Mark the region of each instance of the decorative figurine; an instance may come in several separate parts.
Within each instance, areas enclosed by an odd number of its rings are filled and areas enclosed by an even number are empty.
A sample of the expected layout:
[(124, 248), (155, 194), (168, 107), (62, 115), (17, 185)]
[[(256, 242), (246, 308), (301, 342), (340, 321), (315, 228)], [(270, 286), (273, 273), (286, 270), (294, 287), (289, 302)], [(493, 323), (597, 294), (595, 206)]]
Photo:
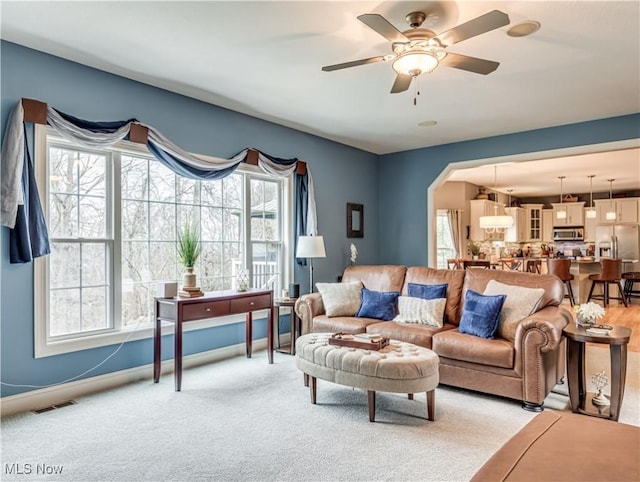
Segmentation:
[(604, 370), (592, 376), (591, 380), (597, 390), (597, 394), (592, 398), (592, 404), (600, 406), (606, 406), (610, 405), (609, 399), (603, 394), (603, 390), (608, 384), (608, 379), (606, 374)]

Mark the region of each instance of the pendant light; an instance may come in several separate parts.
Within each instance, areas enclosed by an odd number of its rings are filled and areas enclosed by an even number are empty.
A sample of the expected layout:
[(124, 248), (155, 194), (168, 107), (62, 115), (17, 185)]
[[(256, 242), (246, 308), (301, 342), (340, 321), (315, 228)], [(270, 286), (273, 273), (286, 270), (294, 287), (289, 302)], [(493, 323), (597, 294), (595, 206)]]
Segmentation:
[[(505, 231), (509, 227), (513, 226), (514, 222), (513, 217), (506, 215), (498, 215), (498, 204), (497, 201), (494, 205), (494, 216), (481, 216), (479, 219), (479, 227), (490, 233), (497, 233)], [(497, 164), (494, 167), (494, 193), (497, 183)]]
[(616, 220), (616, 213), (615, 208), (612, 201), (612, 182), (616, 179), (608, 179), (608, 181), (610, 185), (610, 202), (609, 209), (606, 214), (606, 220)]
[(593, 205), (593, 177), (595, 177), (595, 175), (589, 175), (590, 181), (590, 200), (589, 207), (585, 212), (586, 218), (592, 219), (596, 218), (596, 210), (594, 206)]
[(567, 177), (565, 176), (559, 176), (560, 182), (560, 209), (556, 211), (556, 218), (559, 219), (566, 219), (567, 215), (566, 211), (563, 207), (563, 180)]

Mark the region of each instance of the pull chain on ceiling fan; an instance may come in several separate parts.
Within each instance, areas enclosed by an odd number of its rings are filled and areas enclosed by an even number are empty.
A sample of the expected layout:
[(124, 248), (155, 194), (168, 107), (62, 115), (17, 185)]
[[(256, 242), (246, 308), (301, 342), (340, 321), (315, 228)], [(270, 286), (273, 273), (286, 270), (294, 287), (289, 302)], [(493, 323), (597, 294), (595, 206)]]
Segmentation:
[(356, 17), (363, 23), (391, 42), (392, 54), (353, 61), (322, 67), (322, 70), (327, 72), (384, 61), (393, 61), (392, 66), (397, 75), (390, 93), (397, 93), (407, 91), (413, 79), (424, 73), (429, 73), (442, 65), (484, 75), (491, 73), (499, 66), (498, 62), (447, 52), (446, 48), (457, 43), (509, 24), (509, 16), (503, 12), (494, 10), (437, 35), (433, 31), (420, 27), (428, 16), (423, 12), (411, 12), (405, 18), (411, 28), (402, 33), (380, 14), (364, 14)]

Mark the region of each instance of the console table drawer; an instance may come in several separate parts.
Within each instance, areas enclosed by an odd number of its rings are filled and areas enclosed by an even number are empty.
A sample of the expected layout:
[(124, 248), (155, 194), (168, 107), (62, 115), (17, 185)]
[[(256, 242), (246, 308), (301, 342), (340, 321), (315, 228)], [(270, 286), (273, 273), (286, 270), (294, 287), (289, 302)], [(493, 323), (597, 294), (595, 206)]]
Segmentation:
[(222, 301), (217, 301), (202, 303), (187, 304), (183, 306), (183, 321), (190, 321), (227, 315), (230, 313), (229, 308), (229, 300), (220, 300)]
[(258, 296), (238, 298), (236, 299), (232, 299), (230, 309), (231, 313), (241, 313), (263, 309), (271, 308), (271, 295), (258, 295)]

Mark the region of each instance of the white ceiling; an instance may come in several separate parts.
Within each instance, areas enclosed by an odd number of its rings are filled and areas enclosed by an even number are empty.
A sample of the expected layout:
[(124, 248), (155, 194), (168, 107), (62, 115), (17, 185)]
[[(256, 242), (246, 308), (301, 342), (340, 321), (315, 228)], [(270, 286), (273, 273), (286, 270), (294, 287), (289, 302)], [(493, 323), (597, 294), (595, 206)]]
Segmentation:
[[(20, 2), (1, 0), (1, 38), (117, 74), (379, 154), (388, 153), (546, 127), (640, 112), (640, 1), (470, 1), (456, 2), (414, 1), (384, 2), (361, 1), (163, 2)], [(530, 37), (509, 38), (506, 26), (451, 46), (448, 51), (501, 62), (498, 70), (486, 76), (441, 66), (432, 73), (418, 77), (419, 96), (414, 107), (415, 88), (400, 94), (389, 94), (395, 75), (390, 64), (384, 62), (332, 72), (321, 72), (322, 66), (391, 53), (389, 42), (355, 18), (362, 13), (381, 13), (400, 30), (408, 28), (403, 17), (414, 9), (436, 14), (424, 25), (438, 33), (472, 19), (496, 8), (510, 15), (511, 25), (527, 20), (539, 21), (543, 27)], [(636, 152), (631, 169), (615, 177), (637, 177), (639, 159)], [(418, 122), (436, 120), (435, 127), (418, 127)], [(555, 170), (546, 181), (557, 179)]]

